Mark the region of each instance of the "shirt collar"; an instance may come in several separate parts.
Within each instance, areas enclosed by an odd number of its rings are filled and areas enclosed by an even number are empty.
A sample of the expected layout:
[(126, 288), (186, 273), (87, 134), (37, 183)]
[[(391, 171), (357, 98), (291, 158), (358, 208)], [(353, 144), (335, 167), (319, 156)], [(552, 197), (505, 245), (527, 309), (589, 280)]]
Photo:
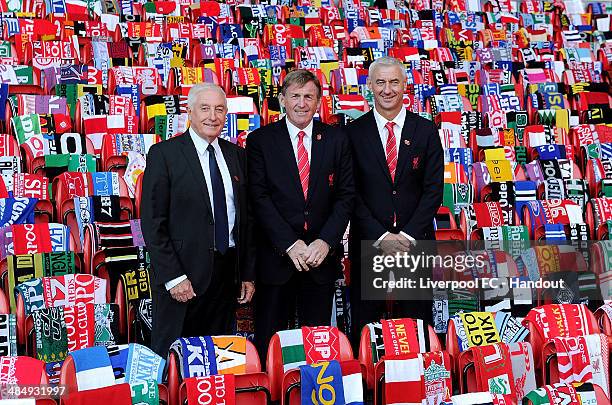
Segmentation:
[[(402, 107), (398, 114), (391, 120), (397, 127), (402, 128), (404, 124), (406, 116), (406, 109)], [(374, 107), (373, 111), (375, 119), (377, 123), (380, 128), (384, 128), (389, 121), (379, 113), (375, 107)]]
[(306, 135), (304, 136), (309, 137), (312, 135), (313, 127), (313, 120), (311, 120), (307, 127), (306, 127), (302, 130), (297, 127), (290, 122), (286, 117), (285, 120), (289, 134), (292, 139), (297, 138), (300, 131), (304, 131)]
[[(207, 148), (209, 144), (209, 142), (198, 135), (192, 127), (189, 128), (189, 133), (199, 155), (203, 155), (207, 152)], [(218, 138), (215, 138), (211, 144), (217, 150), (219, 145)]]

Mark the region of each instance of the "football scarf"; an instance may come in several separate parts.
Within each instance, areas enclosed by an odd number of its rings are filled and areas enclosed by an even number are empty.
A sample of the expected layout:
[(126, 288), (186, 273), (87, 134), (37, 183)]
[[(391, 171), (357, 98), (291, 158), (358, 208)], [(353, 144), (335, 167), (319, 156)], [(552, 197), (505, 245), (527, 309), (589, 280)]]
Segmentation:
[(19, 156), (0, 156), (0, 175), (2, 179), (7, 190), (13, 190), (13, 180), (15, 175), (21, 173), (21, 162)]
[(341, 367), (339, 361), (327, 361), (304, 365), (299, 366), (301, 379), (301, 392), (302, 404), (310, 404), (314, 405), (322, 403), (330, 403), (345, 404)]
[(526, 337), (528, 333), (527, 329), (521, 326), (519, 322), (510, 315), (502, 312), (493, 313), (489, 312), (469, 312), (456, 315), (452, 318), (456, 333), (459, 347), (461, 352), (469, 348), (501, 342), (507, 343), (511, 343), (523, 341)]
[(14, 174), (12, 187), (13, 197), (22, 198), (49, 199), (50, 196), (49, 191), (49, 179), (46, 177), (25, 173)]
[(70, 235), (68, 227), (60, 224), (48, 223), (42, 223), (38, 224), (29, 224), (13, 225), (1, 228), (4, 232), (4, 240), (1, 247), (3, 250), (3, 257), (12, 254), (20, 255), (21, 254), (61, 252), (66, 252), (70, 250)]
[(68, 351), (68, 342), (66, 325), (64, 317), (63, 308), (45, 308), (33, 312), (34, 324), (36, 340), (36, 348), (37, 358), (46, 362), (52, 362), (64, 360)]
[[(92, 387), (82, 391), (79, 385), (79, 391), (73, 392), (66, 396), (65, 402), (71, 405), (87, 405), (93, 402), (113, 404), (148, 404), (148, 402), (142, 400), (143, 396), (134, 396), (134, 391), (131, 390), (131, 385), (127, 384), (118, 384), (116, 385), (109, 385), (97, 387)], [(98, 375), (106, 375), (107, 368), (101, 367), (82, 371), (83, 379), (90, 374), (95, 378)], [(138, 386), (132, 389), (137, 389), (141, 392), (144, 387)], [(133, 402), (137, 398), (142, 402)], [(99, 385), (105, 385), (101, 381)], [(87, 367), (83, 363), (82, 367)], [(144, 381), (142, 384), (146, 384)], [(93, 392), (90, 390), (96, 390)]]
[[(321, 361), (338, 360), (340, 351), (339, 334), (337, 328), (333, 327), (319, 327), (311, 328), (305, 327), (301, 329), (286, 330), (277, 332), (280, 341), (284, 372), (296, 368), (301, 365), (308, 364), (309, 360)], [(328, 358), (322, 358), (326, 356), (327, 354)], [(316, 351), (321, 347), (320, 351)]]
[(108, 353), (106, 347), (92, 347), (73, 352), (71, 355), (73, 359), (76, 373), (76, 378), (78, 390), (83, 391), (115, 385), (115, 377)]
[(134, 198), (136, 194), (136, 185), (139, 177), (144, 171), (146, 167), (146, 161), (145, 156), (139, 153), (135, 152), (127, 152), (127, 167), (124, 174), (123, 178), (127, 186), (130, 197)]
[(478, 391), (487, 391), (496, 394), (503, 395), (505, 399), (511, 401), (515, 399), (516, 395), (516, 390), (514, 384), (514, 379), (512, 373), (512, 365), (509, 348), (506, 344), (496, 343), (472, 348), (472, 352), (474, 356), (474, 364), (476, 373), (477, 387)]
[(550, 385), (534, 390), (527, 394), (524, 400), (529, 400), (534, 405), (552, 405), (556, 404), (573, 405), (580, 405), (584, 404), (597, 403), (596, 397), (592, 384), (588, 383), (580, 384), (569, 384), (557, 383), (559, 384)]
[(520, 342), (518, 343), (512, 343), (508, 345), (512, 364), (512, 374), (514, 378), (514, 383), (516, 398), (520, 403), (527, 393), (537, 388), (535, 376), (535, 366), (531, 344), (524, 342)]
[(19, 385), (23, 386), (32, 385), (40, 385), (44, 370), (44, 364), (39, 360), (25, 356), (20, 356), (6, 357), (0, 357), (0, 383), (8, 385)]
[(390, 358), (385, 360), (385, 383), (384, 387), (385, 397), (387, 404), (422, 404), (422, 401), (425, 397), (423, 382), (423, 363), (421, 354), (412, 353), (404, 356), (402, 359), (394, 359)]
[(17, 343), (16, 314), (5, 314), (0, 316), (0, 356), (17, 356)]
[(592, 334), (592, 335), (573, 337), (558, 337), (554, 338), (555, 350), (556, 348), (560, 383), (575, 383), (590, 382), (600, 386), (605, 393), (609, 396), (609, 371), (608, 346), (607, 337), (602, 334)]
[[(124, 284), (124, 288), (134, 302), (139, 298), (150, 298), (150, 288), (149, 275), (150, 259), (148, 253), (145, 248), (131, 246), (129, 247), (115, 247), (105, 249), (105, 256), (104, 261), (107, 267), (111, 285), (116, 286), (119, 279), (128, 282), (129, 286)], [(135, 288), (134, 287), (135, 282), (144, 284)]]
[(429, 351), (429, 334), (427, 326), (421, 319), (403, 318), (401, 319), (381, 320), (385, 353), (388, 356), (397, 356), (409, 353), (423, 353)]
[(183, 378), (205, 376), (219, 374), (244, 374), (246, 371), (246, 341), (244, 337), (236, 336), (205, 336), (201, 337), (180, 338), (171, 345), (170, 350), (176, 354), (180, 367), (180, 374)]
[(147, 347), (139, 344), (129, 344), (129, 351), (127, 359), (127, 366), (125, 370), (125, 381), (129, 384), (153, 379), (158, 383), (162, 383), (162, 377), (165, 364), (165, 360)]
[(94, 155), (88, 154), (63, 154), (59, 155), (45, 155), (45, 168), (47, 176), (52, 179), (64, 172), (80, 172), (78, 173), (92, 172), (96, 172), (96, 159)]
[(235, 375), (208, 375), (210, 376), (192, 377), (186, 378), (184, 382), (186, 386), (187, 396), (187, 405), (198, 404), (201, 402), (200, 398), (210, 398), (211, 403), (231, 405), (235, 405), (236, 401), (235, 394)]
[(557, 337), (575, 337), (583, 335), (589, 335), (595, 333), (595, 325), (587, 315), (588, 308), (584, 305), (576, 304), (552, 304), (538, 307), (531, 310), (524, 319), (523, 324), (532, 323), (544, 339), (547, 340)]
[(159, 396), (159, 388), (157, 382), (150, 379), (146, 381), (137, 382), (130, 384), (132, 403), (134, 405), (156, 405), (160, 403)]
[(92, 251), (95, 252), (103, 248), (118, 247), (128, 247), (133, 246), (140, 247), (144, 247), (144, 241), (140, 227), (140, 220), (125, 221), (110, 223), (101, 223), (89, 224), (86, 227), (91, 236)]
[(79, 229), (81, 243), (84, 243), (84, 229), (85, 225), (98, 221), (101, 222), (112, 222), (120, 220), (120, 196), (101, 196), (79, 197), (74, 198), (75, 215)]

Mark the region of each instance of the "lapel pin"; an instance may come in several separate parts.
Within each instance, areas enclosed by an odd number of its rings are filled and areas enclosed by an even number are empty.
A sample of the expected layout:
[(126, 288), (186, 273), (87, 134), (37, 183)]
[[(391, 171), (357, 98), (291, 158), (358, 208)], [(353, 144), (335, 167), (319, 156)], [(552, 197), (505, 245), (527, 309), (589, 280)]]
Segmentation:
[(410, 140), (404, 140), (404, 142), (406, 146), (410, 146), (411, 143)]
[(322, 139), (322, 135), (321, 134), (317, 134), (316, 136), (316, 140), (319, 141)]
[(235, 175), (233, 176), (234, 180), (234, 181), (239, 182), (239, 177)]

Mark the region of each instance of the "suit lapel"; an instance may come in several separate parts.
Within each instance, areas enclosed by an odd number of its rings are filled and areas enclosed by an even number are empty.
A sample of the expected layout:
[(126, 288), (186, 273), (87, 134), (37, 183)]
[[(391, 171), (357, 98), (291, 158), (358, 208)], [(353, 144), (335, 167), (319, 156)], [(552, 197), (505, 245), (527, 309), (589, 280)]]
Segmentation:
[(238, 224), (240, 219), (240, 212), (239, 208), (240, 204), (239, 192), (238, 187), (240, 179), (240, 171), (238, 165), (237, 157), (235, 153), (231, 150), (229, 143), (222, 139), (219, 139), (219, 144), (221, 148), (223, 156), (227, 165), (229, 170), (233, 194), (235, 209), (236, 220), (235, 223)]
[(201, 196), (204, 204), (208, 210), (208, 212), (212, 214), (212, 208), (204, 175), (194, 143), (191, 139), (189, 130), (182, 135), (182, 151), (195, 179), (198, 192), (197, 194)]
[(280, 170), (288, 170), (291, 180), (291, 187), (303, 197), (303, 193), (299, 176), (298, 168), (290, 137), (286, 123), (286, 118), (281, 119), (283, 120), (278, 121), (276, 131), (274, 131), (275, 141), (275, 145), (277, 146), (279, 161), (280, 159)]
[(365, 138), (368, 144), (367, 146), (373, 151), (375, 158), (388, 181), (392, 183), (392, 181), (386, 159), (385, 150), (380, 137), (376, 123), (376, 120), (374, 116), (373, 110), (371, 110), (367, 118), (367, 128), (365, 128)]
[(325, 157), (326, 149), (325, 145), (327, 139), (324, 128), (318, 121), (313, 121), (313, 127), (311, 143), (311, 148), (310, 167), (308, 192), (308, 201), (310, 201), (320, 176), (319, 175), (320, 170)]
[(412, 143), (414, 143), (413, 139), (415, 127), (416, 122), (407, 115), (406, 115), (399, 146), (398, 157), (398, 165), (396, 173), (396, 181), (401, 177), (407, 165), (410, 156), (411, 148)]

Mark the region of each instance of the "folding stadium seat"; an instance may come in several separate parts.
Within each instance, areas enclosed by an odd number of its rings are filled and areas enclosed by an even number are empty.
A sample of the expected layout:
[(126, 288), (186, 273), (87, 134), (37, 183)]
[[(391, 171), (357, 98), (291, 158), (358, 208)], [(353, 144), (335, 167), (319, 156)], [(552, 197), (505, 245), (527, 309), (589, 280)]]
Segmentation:
[(602, 333), (610, 337), (612, 336), (612, 319), (610, 315), (612, 307), (610, 303), (605, 303), (600, 307), (598, 308), (594, 314), (598, 322), (598, 325)]
[(167, 86), (169, 95), (179, 95), (186, 96), (193, 85), (206, 82), (218, 84), (220, 83), (220, 79), (214, 71), (208, 68), (202, 67), (177, 67), (173, 68), (170, 68), (168, 76), (168, 84)]
[(161, 141), (160, 137), (155, 134), (116, 134), (112, 135), (108, 134), (103, 137), (101, 156), (101, 167), (102, 171), (113, 172), (117, 172), (122, 178), (127, 166), (127, 156), (128, 152), (134, 152), (145, 156), (152, 145)]
[(72, 41), (52, 40), (38, 41), (28, 42), (25, 47), (24, 58), (23, 57), (24, 64), (32, 66), (42, 70), (51, 67), (58, 67), (67, 64), (78, 64), (80, 57), (77, 44)]
[(478, 229), (488, 227), (494, 227), (506, 225), (521, 225), (520, 219), (516, 213), (511, 207), (503, 206), (498, 202), (486, 202), (484, 203), (474, 203), (463, 208), (460, 214), (460, 228), (469, 240), (475, 233)]
[[(96, 250), (91, 259), (90, 265), (93, 275), (105, 279), (110, 287), (110, 299), (119, 306), (120, 322), (120, 332), (123, 336), (127, 336), (127, 341), (150, 345), (150, 327), (152, 322), (150, 310), (151, 300), (150, 265), (148, 254), (144, 246), (129, 246), (127, 243), (120, 247), (106, 247)], [(117, 229), (122, 225), (129, 228), (131, 224), (111, 223), (99, 225), (102, 229), (111, 227)]]
[[(530, 342), (534, 352), (534, 360), (537, 369), (541, 370), (546, 363), (546, 359), (544, 355), (544, 347), (550, 340), (556, 337), (576, 337), (580, 336), (600, 333), (597, 321), (591, 311), (584, 304), (551, 304), (538, 307), (531, 310), (527, 315), (523, 323), (529, 329), (529, 335), (527, 341)], [(558, 319), (566, 319), (561, 323), (555, 321)], [(537, 383), (542, 384), (541, 380)]]
[(528, 342), (520, 342), (511, 344), (501, 343), (495, 343), (491, 345), (474, 347), (461, 353), (459, 360), (461, 373), (459, 377), (461, 394), (472, 392), (492, 392), (503, 395), (507, 403), (520, 404), (526, 394), (537, 388), (532, 348)]
[(612, 232), (612, 210), (612, 197), (602, 197), (600, 198), (592, 198), (587, 204), (585, 211), (585, 219), (587, 223), (592, 231), (591, 236), (596, 240), (604, 240), (611, 239), (610, 235)]
[[(121, 330), (125, 319), (121, 317), (118, 305), (114, 304), (84, 304), (80, 303), (69, 306), (58, 306), (33, 310), (31, 314), (26, 318), (26, 336), (25, 351), (28, 355), (46, 362), (60, 362), (65, 359), (67, 354), (76, 350), (97, 346), (113, 346), (125, 341), (124, 335)], [(54, 329), (54, 334), (48, 333), (49, 329)]]
[(57, 187), (58, 191), (56, 195), (57, 215), (70, 229), (71, 233), (76, 241), (76, 251), (81, 253), (84, 238), (83, 227), (87, 224), (95, 221), (102, 222), (108, 222), (123, 221), (131, 219), (134, 211), (133, 204), (127, 191), (127, 186), (123, 178), (116, 173), (108, 172), (98, 172), (96, 173), (84, 173), (80, 178), (89, 178), (92, 183), (93, 193), (86, 193), (82, 195), (75, 195), (71, 198), (64, 198), (68, 193), (64, 192), (66, 183), (62, 181)]
[[(365, 367), (364, 374), (369, 389), (374, 388), (378, 381), (375, 377), (375, 368), (379, 362), (386, 356), (400, 355), (406, 352), (424, 353), (429, 352), (435, 352), (443, 350), (442, 346), (433, 328), (424, 321), (405, 318), (406, 319), (383, 320), (380, 322), (369, 323), (362, 328), (361, 333), (358, 358), (361, 364)], [(402, 344), (402, 350), (393, 346), (394, 341), (388, 332), (391, 330), (395, 331), (397, 335), (403, 335), (409, 344), (405, 348)]]
[(516, 208), (516, 212), (520, 217), (524, 225), (528, 228), (530, 236), (535, 238), (535, 235), (541, 235), (542, 229), (551, 224), (556, 225), (569, 225), (584, 224), (585, 220), (583, 219), (581, 206), (573, 201), (565, 199), (566, 200), (535, 200), (523, 202)]
[(579, 403), (586, 403), (590, 402), (598, 404), (608, 404), (610, 400), (602, 389), (598, 385), (586, 383), (584, 384), (558, 384), (548, 385), (528, 393), (523, 402), (526, 405), (535, 405), (543, 401), (547, 401), (544, 403), (552, 403), (564, 401), (577, 402), (571, 398), (580, 398)]
[(211, 360), (211, 375), (218, 374), (232, 374), (236, 376), (236, 397), (237, 403), (261, 403), (262, 399), (269, 400), (270, 396), (268, 376), (261, 371), (260, 359), (254, 346), (250, 341), (243, 337), (233, 336), (208, 336), (204, 337), (197, 337), (181, 338), (174, 342), (169, 351), (167, 372), (168, 386), (172, 403), (184, 403), (187, 394), (186, 379), (209, 374), (202, 369), (202, 366), (192, 361), (188, 350), (202, 350), (211, 351), (215, 354), (210, 353), (210, 357), (229, 357), (233, 360), (225, 365), (215, 360)]
[(366, 94), (366, 84), (368, 73), (367, 69), (359, 68), (343, 68), (330, 71), (330, 89), (332, 94)]
[(149, 97), (140, 103), (140, 127), (144, 130), (151, 128), (155, 128), (156, 116), (167, 116), (171, 115), (175, 116), (182, 115), (186, 117), (187, 111), (187, 96), (183, 95), (171, 95), (163, 96), (159, 95)]
[[(281, 331), (277, 332), (270, 340), (267, 353), (266, 370), (270, 380), (271, 396), (272, 401), (283, 400), (284, 396), (283, 387), (289, 387), (284, 381), (290, 371), (303, 364), (308, 364), (322, 360), (336, 360), (340, 361), (353, 359), (353, 352), (347, 337), (335, 327), (318, 327), (310, 328), (304, 327), (302, 330), (298, 329)], [(287, 346), (295, 346), (294, 354), (298, 357), (288, 356), (282, 348)], [(314, 347), (320, 347), (322, 351), (316, 351)]]
[(160, 95), (165, 93), (163, 86), (161, 77), (157, 69), (150, 67), (131, 67), (119, 66), (110, 68), (108, 75), (108, 84), (107, 86), (109, 94), (116, 94), (118, 87), (138, 85), (138, 95), (143, 99), (148, 96), (155, 95)]
[(145, 382), (139, 382), (132, 384), (124, 383), (85, 391), (75, 392), (65, 395), (60, 398), (60, 405), (85, 405), (94, 402), (108, 402), (116, 404), (131, 404), (133, 400), (139, 403), (144, 403), (142, 401), (149, 401), (163, 405), (168, 405), (169, 401), (167, 388), (162, 384), (157, 385), (157, 390), (151, 386), (154, 382), (149, 381), (149, 383)]
[(362, 95), (339, 94), (335, 95), (327, 96), (322, 97), (319, 113), (322, 122), (332, 125), (343, 124), (347, 123), (347, 114), (345, 114), (345, 118), (342, 117), (343, 111), (350, 110), (357, 110), (363, 113), (369, 111), (369, 107), (368, 103)]
[(10, 305), (11, 313), (15, 313), (16, 305), (14, 290), (17, 285), (25, 281), (38, 277), (46, 277), (70, 274), (79, 274), (83, 268), (80, 258), (72, 252), (56, 252), (54, 253), (22, 254), (23, 255), (10, 255), (0, 262), (0, 278), (2, 290)]
[[(156, 386), (159, 392), (160, 400), (164, 400), (166, 405), (172, 402), (167, 388), (161, 383), (165, 360), (146, 347), (138, 344), (129, 344), (110, 347), (95, 347), (78, 350), (69, 354), (61, 366), (60, 384), (65, 385), (65, 395), (80, 392), (126, 383), (130, 385), (143, 382)], [(91, 403), (88, 401), (79, 403)]]
[(10, 121), (13, 116), (19, 116), (33, 114), (56, 114), (69, 115), (69, 109), (66, 98), (57, 96), (37, 95), (18, 94), (9, 98), (6, 103), (4, 115), (7, 122)]
[(501, 342), (508, 344), (516, 343), (524, 341), (528, 334), (528, 330), (522, 326), (520, 322), (509, 313), (503, 312), (467, 312), (454, 315), (449, 319), (446, 337), (446, 349), (453, 360), (457, 374), (461, 377), (461, 390), (465, 389), (465, 369), (471, 358), (472, 353), (462, 354), (471, 348), (483, 346)]
[[(31, 386), (48, 385), (49, 381), (45, 369), (45, 362), (25, 356), (4, 356), (0, 358), (0, 377), (4, 381), (15, 381), (15, 384), (21, 386)], [(41, 404), (37, 400), (37, 404)]]

